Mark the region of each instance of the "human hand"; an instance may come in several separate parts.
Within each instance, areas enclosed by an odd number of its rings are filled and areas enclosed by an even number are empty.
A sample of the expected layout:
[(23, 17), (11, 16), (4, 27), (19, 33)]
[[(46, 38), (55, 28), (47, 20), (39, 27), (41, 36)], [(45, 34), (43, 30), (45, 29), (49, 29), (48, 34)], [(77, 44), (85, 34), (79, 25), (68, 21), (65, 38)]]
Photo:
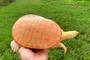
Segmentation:
[(23, 60), (48, 60), (48, 50), (46, 49), (41, 50), (39, 49), (30, 49), (22, 47), (21, 47), (18, 52), (19, 52), (20, 59)]

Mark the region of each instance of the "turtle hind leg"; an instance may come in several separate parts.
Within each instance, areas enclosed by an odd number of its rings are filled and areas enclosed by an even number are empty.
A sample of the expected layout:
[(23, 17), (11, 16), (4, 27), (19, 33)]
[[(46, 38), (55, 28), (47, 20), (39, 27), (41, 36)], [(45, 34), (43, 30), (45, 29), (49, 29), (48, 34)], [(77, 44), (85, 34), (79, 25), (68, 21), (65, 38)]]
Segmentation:
[(16, 52), (18, 51), (19, 47), (19, 45), (13, 40), (10, 45), (13, 51)]
[(67, 49), (64, 44), (59, 42), (55, 47), (59, 47), (63, 49), (64, 49), (64, 53), (68, 52), (67, 51)]

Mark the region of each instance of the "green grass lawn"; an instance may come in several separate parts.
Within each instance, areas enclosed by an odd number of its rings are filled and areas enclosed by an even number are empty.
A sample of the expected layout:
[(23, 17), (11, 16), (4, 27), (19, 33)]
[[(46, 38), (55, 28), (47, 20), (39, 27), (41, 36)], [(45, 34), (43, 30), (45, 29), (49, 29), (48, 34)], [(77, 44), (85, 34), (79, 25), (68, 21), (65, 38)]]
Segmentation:
[(65, 2), (62, 0), (16, 0), (16, 2), (12, 3), (9, 5), (1, 8), (0, 11), (0, 60), (18, 60), (20, 59), (18, 53), (14, 53), (11, 49), (10, 47), (10, 43), (13, 39), (11, 34), (11, 30), (13, 25), (17, 19), (24, 15), (29, 14), (34, 14), (42, 16), (46, 18), (52, 19), (54, 21), (65, 31), (75, 30), (79, 31), (79, 35), (76, 37), (75, 38), (62, 41), (60, 42), (64, 43), (67, 48), (67, 52), (65, 55), (63, 50), (59, 48), (53, 48), (48, 50), (49, 54), (49, 60), (90, 60), (90, 2), (81, 3), (71, 2)]

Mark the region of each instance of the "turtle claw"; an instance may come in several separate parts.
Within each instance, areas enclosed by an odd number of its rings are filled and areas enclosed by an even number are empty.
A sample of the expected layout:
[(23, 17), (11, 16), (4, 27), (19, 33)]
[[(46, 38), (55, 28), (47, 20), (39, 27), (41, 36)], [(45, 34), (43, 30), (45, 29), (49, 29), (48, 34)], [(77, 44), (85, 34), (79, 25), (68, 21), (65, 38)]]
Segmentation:
[(12, 41), (11, 43), (11, 47), (14, 52), (17, 52), (19, 48), (18, 44), (16, 43), (14, 42), (16, 41)]
[(67, 48), (64, 48), (64, 52), (66, 55), (67, 49)]

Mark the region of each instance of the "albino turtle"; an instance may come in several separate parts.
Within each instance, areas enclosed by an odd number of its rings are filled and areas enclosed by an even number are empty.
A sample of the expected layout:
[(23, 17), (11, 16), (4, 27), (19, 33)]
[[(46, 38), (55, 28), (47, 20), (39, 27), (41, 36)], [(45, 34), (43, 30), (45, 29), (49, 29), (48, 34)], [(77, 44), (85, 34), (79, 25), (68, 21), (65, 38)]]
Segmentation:
[(70, 31), (64, 32), (59, 26), (59, 25), (52, 21), (52, 20), (44, 18), (40, 16), (36, 15), (26, 15), (22, 17), (16, 21), (17, 22), (13, 25), (12, 32), (12, 36), (14, 40), (10, 43), (12, 44), (10, 44), (13, 51), (17, 52), (18, 48), (19, 50), (19, 45), (27, 48), (40, 49), (46, 49), (50, 48), (57, 47), (63, 48), (65, 53), (66, 53), (67, 49), (64, 45), (64, 44), (59, 41), (61, 41), (65, 39), (67, 39), (75, 37), (78, 33), (77, 31)]

